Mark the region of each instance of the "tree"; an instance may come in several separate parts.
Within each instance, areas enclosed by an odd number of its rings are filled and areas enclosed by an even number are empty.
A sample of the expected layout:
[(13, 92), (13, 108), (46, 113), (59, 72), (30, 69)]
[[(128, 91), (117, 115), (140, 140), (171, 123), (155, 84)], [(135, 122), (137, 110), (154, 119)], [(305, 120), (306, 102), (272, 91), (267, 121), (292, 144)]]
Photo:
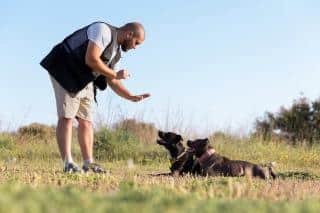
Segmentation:
[(294, 143), (300, 142), (304, 142), (313, 143), (320, 140), (320, 101), (315, 101), (311, 103), (306, 97), (302, 97), (293, 102), (292, 106), (288, 108), (281, 107), (278, 113), (273, 113), (267, 112), (263, 119), (256, 119), (255, 126), (255, 134), (261, 136), (265, 140), (269, 140), (275, 137), (281, 137), (290, 141)]

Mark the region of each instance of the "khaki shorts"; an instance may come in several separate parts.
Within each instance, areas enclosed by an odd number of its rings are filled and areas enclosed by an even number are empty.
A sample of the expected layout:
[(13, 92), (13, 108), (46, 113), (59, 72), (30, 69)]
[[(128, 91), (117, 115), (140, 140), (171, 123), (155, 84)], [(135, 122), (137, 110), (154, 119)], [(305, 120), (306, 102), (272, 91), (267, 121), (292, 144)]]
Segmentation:
[(93, 83), (89, 83), (86, 87), (76, 94), (70, 93), (65, 90), (54, 78), (50, 76), (53, 86), (56, 100), (56, 104), (58, 116), (59, 118), (63, 117), (64, 118), (73, 118), (77, 117), (85, 120), (92, 121), (92, 117), (93, 111), (94, 100)]

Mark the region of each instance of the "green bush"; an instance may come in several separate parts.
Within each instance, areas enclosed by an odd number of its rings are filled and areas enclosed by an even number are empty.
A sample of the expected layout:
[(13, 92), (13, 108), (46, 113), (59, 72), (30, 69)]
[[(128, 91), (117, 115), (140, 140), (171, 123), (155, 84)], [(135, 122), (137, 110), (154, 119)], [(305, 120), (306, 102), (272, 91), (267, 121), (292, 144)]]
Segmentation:
[(97, 158), (106, 158), (110, 160), (111, 159), (118, 159), (123, 157), (123, 153), (130, 154), (131, 150), (135, 149), (138, 144), (138, 142), (136, 138), (126, 132), (122, 131), (112, 131), (108, 129), (104, 128), (103, 128), (95, 134), (94, 147), (95, 153)]
[(13, 140), (12, 136), (3, 134), (0, 134), (0, 150), (7, 149), (5, 150), (10, 150), (14, 148), (15, 146), (14, 140)]
[(96, 159), (119, 160), (123, 160), (132, 159), (139, 162), (144, 162), (163, 159), (166, 159), (166, 153), (156, 145), (153, 145), (142, 143), (137, 138), (127, 131), (121, 130), (111, 130), (106, 128), (102, 128), (97, 132), (95, 133), (94, 146), (94, 151)]

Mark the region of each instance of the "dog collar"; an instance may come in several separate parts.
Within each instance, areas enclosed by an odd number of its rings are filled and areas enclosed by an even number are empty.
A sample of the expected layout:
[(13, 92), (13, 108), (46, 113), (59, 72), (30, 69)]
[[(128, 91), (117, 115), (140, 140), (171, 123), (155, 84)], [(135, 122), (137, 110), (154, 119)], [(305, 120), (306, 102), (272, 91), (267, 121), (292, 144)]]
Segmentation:
[(183, 156), (186, 152), (187, 151), (183, 151), (180, 155), (178, 155), (176, 159), (178, 159)]
[(184, 155), (187, 151), (186, 150), (184, 151), (175, 158), (172, 158), (171, 154), (169, 153), (171, 152), (168, 152), (169, 156), (170, 159), (169, 159), (171, 163), (175, 162), (175, 161)]
[(206, 160), (207, 162), (208, 158), (212, 156), (215, 152), (215, 150), (211, 148), (212, 149), (207, 150), (203, 155), (200, 155), (202, 156), (198, 158), (198, 162), (200, 163), (201, 166)]

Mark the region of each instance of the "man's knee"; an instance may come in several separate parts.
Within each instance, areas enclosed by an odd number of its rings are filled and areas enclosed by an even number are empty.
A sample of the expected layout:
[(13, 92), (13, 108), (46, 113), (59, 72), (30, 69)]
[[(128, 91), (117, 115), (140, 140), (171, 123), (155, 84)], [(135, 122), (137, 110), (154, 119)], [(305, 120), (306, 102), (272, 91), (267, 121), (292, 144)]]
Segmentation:
[(66, 128), (67, 127), (71, 127), (72, 129), (72, 120), (71, 118), (59, 117), (58, 122), (58, 126)]
[(92, 129), (93, 127), (92, 122), (90, 121), (79, 118), (77, 119), (79, 124), (79, 128), (84, 129), (82, 128), (88, 129)]

